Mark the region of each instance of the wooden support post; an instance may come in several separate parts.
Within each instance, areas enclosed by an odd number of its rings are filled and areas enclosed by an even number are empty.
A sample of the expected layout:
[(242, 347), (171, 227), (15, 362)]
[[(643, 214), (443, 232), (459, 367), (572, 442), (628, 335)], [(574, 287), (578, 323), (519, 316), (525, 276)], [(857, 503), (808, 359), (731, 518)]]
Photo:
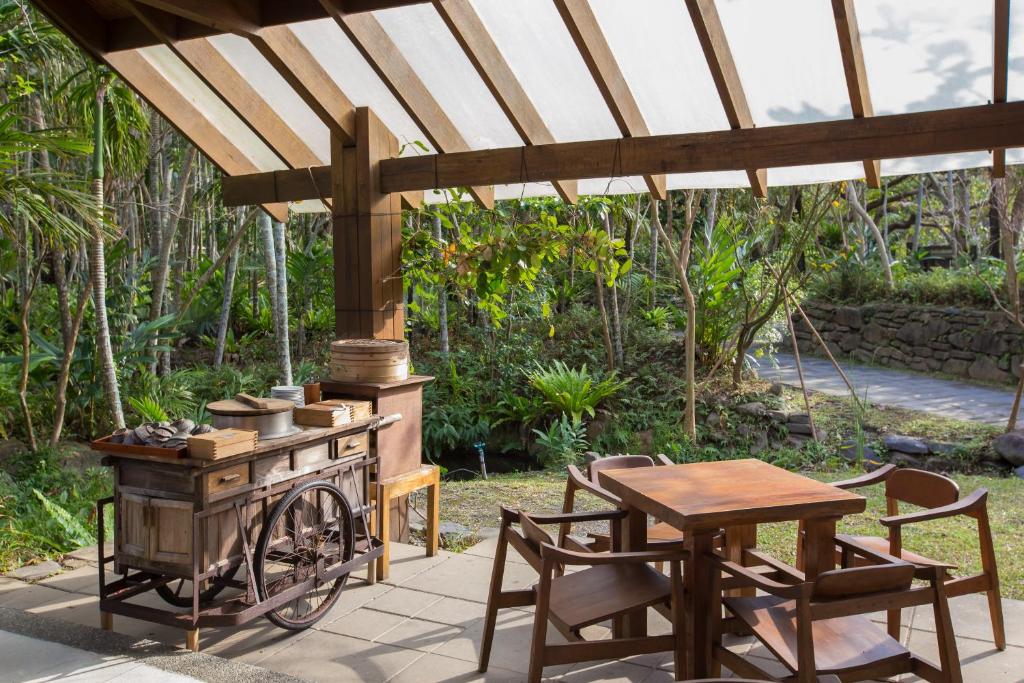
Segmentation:
[(199, 629), (196, 628), (191, 630), (186, 631), (186, 649), (187, 649), (193, 652), (199, 652)]
[(339, 136), (332, 136), (333, 251), (334, 249), (336, 338), (402, 339), (404, 335), (404, 312), (401, 270), (401, 207), (399, 195), (382, 193), (379, 188), (379, 161), (398, 156), (398, 141), (368, 107), (363, 107), (356, 110), (356, 140), (354, 146), (345, 146)]
[(107, 631), (113, 631), (113, 613), (100, 611), (100, 629)]

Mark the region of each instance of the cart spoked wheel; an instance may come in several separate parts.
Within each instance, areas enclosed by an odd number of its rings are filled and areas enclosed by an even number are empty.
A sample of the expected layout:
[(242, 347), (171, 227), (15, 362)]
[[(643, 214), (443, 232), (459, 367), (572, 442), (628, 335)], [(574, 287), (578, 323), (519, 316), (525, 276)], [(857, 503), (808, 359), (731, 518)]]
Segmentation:
[(333, 484), (325, 481), (312, 481), (293, 489), (273, 509), (258, 540), (254, 560), (254, 574), (261, 601), (273, 600), (295, 586), (311, 581), (310, 589), (272, 609), (265, 616), (274, 624), (284, 629), (299, 630), (307, 628), (324, 616), (337, 600), (348, 577), (348, 573), (329, 579), (325, 575), (332, 566), (352, 559), (354, 552), (354, 522), (351, 508), (341, 490)]
[[(155, 588), (157, 594), (166, 602), (174, 606), (184, 608), (191, 608), (193, 604), (192, 599), (192, 579), (176, 579)], [(199, 595), (199, 606), (207, 605), (228, 586), (206, 581)], [(230, 579), (238, 568), (234, 569), (225, 577)]]

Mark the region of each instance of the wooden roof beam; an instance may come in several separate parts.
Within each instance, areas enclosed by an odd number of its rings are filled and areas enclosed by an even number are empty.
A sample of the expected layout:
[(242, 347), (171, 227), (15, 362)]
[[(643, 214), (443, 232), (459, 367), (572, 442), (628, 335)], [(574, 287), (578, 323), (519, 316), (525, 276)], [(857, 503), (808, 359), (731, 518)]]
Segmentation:
[(341, 138), (345, 144), (355, 144), (355, 108), (339, 87), (287, 25), (278, 25), (263, 27), (261, 23), (259, 3), (239, 1), (232, 3), (203, 0), (134, 0), (191, 22), (197, 22), (217, 31), (233, 33), (247, 38), (330, 130)]
[(321, 165), (322, 161), (258, 93), (253, 87), (207, 39), (197, 39), (177, 41), (169, 30), (176, 18), (160, 10), (128, 1), (127, 6), (140, 21), (156, 35), (212, 90), (243, 120), (247, 122), (258, 137), (269, 147), (291, 168), (301, 168)]
[[(648, 136), (650, 132), (634, 97), (587, 0), (553, 0), (565, 24), (611, 113), (622, 135), (626, 138)], [(660, 199), (667, 199), (666, 179), (663, 174), (644, 175), (650, 194)], [(603, 165), (607, 169), (607, 159)]]
[[(1010, 0), (995, 0), (994, 6), (993, 67), (993, 103), (1003, 103), (1007, 102), (1010, 17)], [(1005, 178), (1006, 170), (1006, 148), (994, 148), (992, 152), (992, 178)]]
[[(874, 114), (866, 72), (859, 30), (854, 7), (854, 0), (832, 0), (833, 12), (837, 30), (839, 44), (852, 111), (854, 118), (872, 117)], [(877, 189), (881, 187), (880, 161), (876, 159), (867, 159), (863, 161), (867, 186)]]
[[(738, 73), (714, 0), (686, 0), (686, 5), (717, 89), (731, 129), (752, 128), (754, 124)], [(766, 197), (768, 188), (766, 168), (746, 170), (753, 194), (759, 197)]]
[[(398, 47), (371, 13), (346, 14), (345, 3), (335, 0), (321, 0), (325, 9), (344, 32), (426, 136), (435, 149), (441, 152), (457, 152), (470, 150), (469, 145), (402, 54)], [(474, 199), (488, 209), (494, 206), (494, 187), (470, 186), (469, 190)]]
[[(554, 143), (554, 139), (539, 113), (505, 59), (476, 11), (468, 0), (434, 0), (433, 5), (470, 61), (504, 113), (526, 145)], [(565, 202), (573, 204), (577, 201), (577, 183), (573, 180), (560, 180), (553, 183), (556, 191)]]
[[(519, 182), (524, 168), (529, 169), (528, 181), (547, 181), (560, 178), (594, 178), (606, 174), (607, 160), (618, 150), (625, 175), (729, 171), (858, 161), (868, 158), (892, 158), (959, 153), (1003, 147), (1024, 146), (1024, 101), (926, 112), (758, 128), (539, 145), (390, 159), (381, 162), (381, 191), (392, 192), (462, 186), (470, 184), (499, 184)], [(309, 182), (309, 171), (284, 171), (223, 180), (225, 204), (250, 204), (267, 200), (288, 201), (317, 198), (318, 183)], [(328, 166), (312, 170), (313, 174), (330, 172)]]

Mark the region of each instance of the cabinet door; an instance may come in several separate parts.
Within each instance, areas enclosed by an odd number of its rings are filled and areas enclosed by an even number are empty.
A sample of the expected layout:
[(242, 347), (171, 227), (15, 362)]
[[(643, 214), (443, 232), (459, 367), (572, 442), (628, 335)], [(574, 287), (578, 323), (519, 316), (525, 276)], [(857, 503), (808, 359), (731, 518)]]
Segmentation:
[(149, 542), (149, 531), (147, 523), (149, 501), (147, 497), (124, 493), (119, 496), (120, 504), (118, 536), (118, 553), (145, 560), (148, 556)]
[(151, 522), (150, 535), (150, 559), (156, 562), (190, 565), (192, 558), (192, 540), (193, 506), (192, 502), (150, 498), (149, 502), (151, 510), (150, 515)]

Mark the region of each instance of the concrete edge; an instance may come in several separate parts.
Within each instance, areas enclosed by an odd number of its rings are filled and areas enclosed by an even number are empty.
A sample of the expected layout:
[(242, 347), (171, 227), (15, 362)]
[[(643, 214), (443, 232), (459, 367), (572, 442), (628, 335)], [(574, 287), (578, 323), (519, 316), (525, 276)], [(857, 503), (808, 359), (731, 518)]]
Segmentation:
[(303, 680), (288, 675), (203, 653), (194, 653), (151, 640), (137, 640), (130, 636), (87, 626), (73, 625), (56, 618), (25, 612), (14, 608), (0, 607), (0, 629), (11, 633), (59, 644), (102, 655), (129, 657), (133, 660), (164, 671), (190, 677), (210, 683), (250, 682), (255, 683), (293, 683)]

